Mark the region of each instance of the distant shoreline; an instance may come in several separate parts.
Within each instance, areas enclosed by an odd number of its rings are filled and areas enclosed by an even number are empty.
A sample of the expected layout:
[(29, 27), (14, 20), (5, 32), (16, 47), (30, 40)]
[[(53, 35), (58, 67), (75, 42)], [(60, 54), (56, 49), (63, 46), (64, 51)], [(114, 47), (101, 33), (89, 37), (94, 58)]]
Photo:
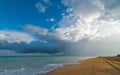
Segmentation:
[(99, 57), (95, 58), (91, 58), (84, 60), (80, 61), (80, 64), (71, 65), (65, 66), (58, 68), (55, 70), (48, 73), (47, 75), (111, 75), (109, 74), (116, 75), (120, 75), (120, 57)]

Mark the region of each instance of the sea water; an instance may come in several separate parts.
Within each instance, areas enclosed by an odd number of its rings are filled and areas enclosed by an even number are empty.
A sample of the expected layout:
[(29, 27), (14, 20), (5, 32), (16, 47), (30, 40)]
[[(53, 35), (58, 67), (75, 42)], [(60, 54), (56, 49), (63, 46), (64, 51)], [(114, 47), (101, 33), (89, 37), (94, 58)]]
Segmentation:
[(49, 72), (59, 67), (61, 67), (65, 65), (71, 64), (75, 64), (76, 63), (80, 60), (86, 58), (84, 57), (80, 57), (64, 56), (0, 56), (0, 75), (34, 75), (41, 74), (41, 75)]

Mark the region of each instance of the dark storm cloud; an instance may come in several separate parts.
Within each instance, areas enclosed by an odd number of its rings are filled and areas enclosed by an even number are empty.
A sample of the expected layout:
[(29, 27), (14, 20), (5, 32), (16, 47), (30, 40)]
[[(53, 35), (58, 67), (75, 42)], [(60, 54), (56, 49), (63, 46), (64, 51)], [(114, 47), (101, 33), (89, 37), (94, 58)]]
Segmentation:
[(53, 42), (49, 43), (44, 43), (39, 41), (35, 41), (28, 43), (23, 42), (19, 43), (8, 43), (7, 41), (3, 41), (1, 42), (0, 43), (0, 48), (1, 50), (6, 49), (4, 50), (8, 49), (6, 50), (12, 50), (18, 53), (46, 53), (50, 54), (61, 53), (64, 49), (64, 45), (61, 43), (57, 43)]

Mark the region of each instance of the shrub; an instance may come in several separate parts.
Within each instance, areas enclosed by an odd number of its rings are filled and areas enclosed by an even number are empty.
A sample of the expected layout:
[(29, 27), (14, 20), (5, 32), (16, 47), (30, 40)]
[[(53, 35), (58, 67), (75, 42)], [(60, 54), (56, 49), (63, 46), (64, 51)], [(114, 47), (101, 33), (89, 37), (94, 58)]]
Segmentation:
[(120, 54), (118, 54), (117, 57), (120, 57)]

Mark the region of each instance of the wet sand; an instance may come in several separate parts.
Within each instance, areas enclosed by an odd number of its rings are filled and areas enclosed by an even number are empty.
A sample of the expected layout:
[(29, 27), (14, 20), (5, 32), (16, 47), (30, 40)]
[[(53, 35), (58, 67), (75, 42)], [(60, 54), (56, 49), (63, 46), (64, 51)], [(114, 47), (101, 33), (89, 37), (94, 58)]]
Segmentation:
[(47, 74), (50, 75), (120, 75), (120, 57), (96, 57), (98, 58), (93, 58), (81, 61), (80, 64), (72, 65), (61, 67)]

